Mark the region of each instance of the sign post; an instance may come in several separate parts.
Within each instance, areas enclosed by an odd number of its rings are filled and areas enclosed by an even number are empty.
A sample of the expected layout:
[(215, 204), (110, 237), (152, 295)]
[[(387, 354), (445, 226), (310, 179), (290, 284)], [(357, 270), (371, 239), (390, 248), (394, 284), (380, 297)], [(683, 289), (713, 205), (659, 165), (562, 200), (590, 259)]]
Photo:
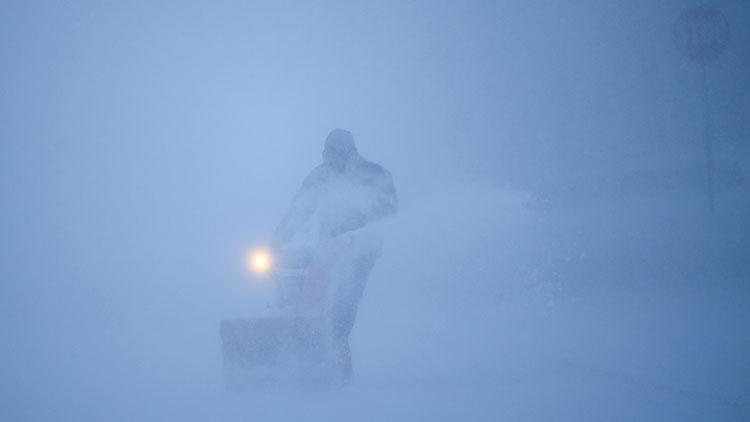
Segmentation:
[(707, 65), (711, 61), (717, 59), (729, 44), (729, 23), (723, 14), (716, 8), (702, 5), (689, 8), (683, 11), (676, 20), (674, 26), (674, 40), (678, 49), (692, 61), (697, 63), (701, 66), (702, 80), (702, 94), (704, 129), (703, 133), (707, 180), (707, 195), (709, 207), (713, 213), (715, 205), (713, 152)]

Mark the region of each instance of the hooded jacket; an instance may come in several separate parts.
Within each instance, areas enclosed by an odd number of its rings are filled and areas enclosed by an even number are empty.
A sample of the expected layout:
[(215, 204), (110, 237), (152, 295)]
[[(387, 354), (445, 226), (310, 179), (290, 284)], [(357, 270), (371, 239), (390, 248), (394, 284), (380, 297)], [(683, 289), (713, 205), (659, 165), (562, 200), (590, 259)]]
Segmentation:
[(332, 237), (361, 228), (372, 222), (394, 213), (397, 209), (397, 197), (391, 174), (382, 167), (361, 157), (354, 146), (353, 139), (349, 132), (337, 129), (328, 136), (323, 154), (324, 163), (313, 169), (303, 182), (288, 212), (276, 230), (274, 238), (276, 244), (283, 244), (290, 240), (295, 234), (316, 211), (320, 214), (320, 237)]

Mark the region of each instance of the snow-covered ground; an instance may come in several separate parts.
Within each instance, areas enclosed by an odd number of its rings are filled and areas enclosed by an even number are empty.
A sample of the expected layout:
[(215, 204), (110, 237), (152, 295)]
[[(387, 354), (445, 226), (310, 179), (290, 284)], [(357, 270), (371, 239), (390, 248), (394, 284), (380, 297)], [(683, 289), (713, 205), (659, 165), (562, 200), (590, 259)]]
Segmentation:
[[(749, 415), (750, 359), (747, 233), (743, 215), (723, 215), (722, 224), (707, 224), (701, 202), (682, 195), (648, 201), (632, 198), (540, 207), (530, 194), (508, 192), (497, 188), (455, 184), (442, 187), (439, 194), (408, 198), (398, 218), (392, 221), (385, 253), (372, 275), (352, 338), (357, 376), (351, 385), (337, 391), (292, 391), (236, 394), (223, 391), (218, 323), (222, 318), (261, 315), (271, 295), (271, 285), (253, 283), (231, 259), (217, 259), (219, 252), (172, 245), (188, 255), (140, 256), (134, 249), (122, 249), (131, 264), (99, 287), (69, 289), (38, 282), (55, 293), (38, 291), (38, 309), (5, 309), (3, 357), (1, 420), (470, 420), (746, 420)], [(19, 285), (14, 294), (32, 295), (35, 289)], [(170, 245), (166, 242), (150, 250), (154, 253)]]

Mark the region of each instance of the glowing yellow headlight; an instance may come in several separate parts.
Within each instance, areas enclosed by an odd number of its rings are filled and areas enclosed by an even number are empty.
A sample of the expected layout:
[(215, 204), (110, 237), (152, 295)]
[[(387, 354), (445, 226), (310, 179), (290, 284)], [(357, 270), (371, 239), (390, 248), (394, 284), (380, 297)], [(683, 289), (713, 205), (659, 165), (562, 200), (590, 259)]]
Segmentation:
[(248, 258), (248, 267), (253, 271), (257, 273), (262, 274), (268, 272), (271, 267), (272, 262), (269, 254), (265, 251), (259, 250), (251, 253)]

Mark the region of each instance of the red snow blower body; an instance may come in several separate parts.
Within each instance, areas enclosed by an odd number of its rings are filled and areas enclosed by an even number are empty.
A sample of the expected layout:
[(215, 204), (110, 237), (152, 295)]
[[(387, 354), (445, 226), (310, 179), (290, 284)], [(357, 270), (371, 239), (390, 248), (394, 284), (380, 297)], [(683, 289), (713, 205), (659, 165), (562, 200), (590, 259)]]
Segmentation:
[(277, 293), (276, 308), (271, 316), (222, 320), (220, 330), (225, 385), (227, 389), (234, 391), (280, 388), (318, 387), (333, 383), (333, 360), (331, 348), (330, 320), (326, 314), (330, 281), (337, 256), (341, 249), (341, 242), (330, 241), (320, 245), (315, 255), (309, 251), (292, 251), (282, 252), (270, 259), (269, 271)]

